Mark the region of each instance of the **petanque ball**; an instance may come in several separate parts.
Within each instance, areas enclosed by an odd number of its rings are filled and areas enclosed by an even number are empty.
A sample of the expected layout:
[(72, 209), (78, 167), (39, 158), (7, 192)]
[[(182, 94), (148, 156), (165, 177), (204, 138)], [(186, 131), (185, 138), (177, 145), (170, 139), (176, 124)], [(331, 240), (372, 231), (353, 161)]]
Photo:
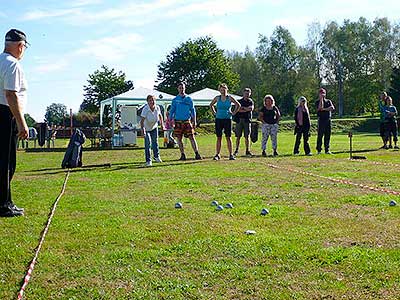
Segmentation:
[(216, 208), (217, 211), (222, 211), (224, 209), (222, 205), (218, 205)]
[(225, 208), (232, 209), (233, 208), (233, 204), (231, 203), (227, 203), (225, 206)]
[(389, 202), (389, 206), (396, 206), (397, 205), (396, 201), (392, 200)]
[(211, 202), (211, 206), (218, 206), (218, 201), (215, 200)]
[(183, 207), (182, 204), (183, 203), (178, 202), (175, 204), (175, 208), (180, 209)]
[(269, 214), (269, 210), (265, 208), (264, 207), (261, 211), (261, 215), (264, 215), (262, 216)]

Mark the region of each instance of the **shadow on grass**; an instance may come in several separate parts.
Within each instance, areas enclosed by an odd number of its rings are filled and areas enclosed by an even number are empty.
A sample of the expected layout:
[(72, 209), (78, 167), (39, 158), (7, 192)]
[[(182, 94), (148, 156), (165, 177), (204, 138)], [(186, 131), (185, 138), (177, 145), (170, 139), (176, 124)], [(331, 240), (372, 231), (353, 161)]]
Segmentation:
[[(117, 163), (112, 164), (90, 165), (80, 167), (76, 168), (70, 169), (70, 173), (77, 173), (91, 171), (96, 170), (107, 169), (108, 172), (113, 171), (117, 171), (127, 169), (147, 169), (160, 168), (170, 166), (187, 165), (201, 163), (207, 160), (195, 160), (179, 161), (174, 161), (165, 161), (162, 163), (153, 164), (151, 167), (147, 167), (144, 162)], [(68, 172), (68, 169), (56, 168), (46, 168), (48, 169), (43, 169), (23, 171), (27, 173), (32, 173), (36, 176), (37, 175), (52, 175), (64, 173)]]

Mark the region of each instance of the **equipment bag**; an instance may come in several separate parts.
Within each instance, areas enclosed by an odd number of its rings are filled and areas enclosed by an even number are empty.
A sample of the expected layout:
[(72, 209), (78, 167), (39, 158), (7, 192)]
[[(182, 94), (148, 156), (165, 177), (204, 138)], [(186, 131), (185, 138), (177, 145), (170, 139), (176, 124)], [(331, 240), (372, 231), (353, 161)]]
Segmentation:
[(86, 142), (86, 138), (83, 132), (76, 128), (74, 133), (71, 137), (61, 166), (63, 168), (72, 168), (81, 167), (82, 165), (82, 145)]

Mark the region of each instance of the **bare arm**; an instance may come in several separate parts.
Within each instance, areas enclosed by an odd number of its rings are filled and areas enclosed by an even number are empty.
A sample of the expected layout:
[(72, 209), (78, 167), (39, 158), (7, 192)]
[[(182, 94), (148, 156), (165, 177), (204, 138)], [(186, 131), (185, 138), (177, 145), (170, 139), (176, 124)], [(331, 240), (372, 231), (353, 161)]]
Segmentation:
[(210, 108), (214, 116), (216, 115), (216, 112), (215, 105), (218, 100), (216, 96), (211, 102), (210, 104)]
[(143, 117), (141, 117), (140, 124), (142, 130), (143, 136), (145, 133), (144, 122), (145, 118)]
[(281, 117), (281, 114), (278, 108), (276, 106), (276, 113), (277, 121), (278, 123)]
[(160, 112), (159, 117), (159, 119), (161, 126), (162, 129), (166, 128), (164, 126), (164, 122), (162, 114)]
[(22, 139), (27, 139), (29, 136), (29, 130), (22, 112), (17, 94), (15, 91), (5, 90), (5, 95), (10, 109), (16, 121), (18, 129), (18, 133), (17, 136)]
[(262, 124), (266, 123), (264, 122), (263, 113), (264, 112), (260, 111), (259, 114), (258, 118), (260, 122), (261, 120)]
[(241, 105), (237, 100), (230, 96), (230, 101), (235, 105), (235, 109), (232, 113), (234, 116), (238, 111), (239, 113), (239, 111), (241, 107)]

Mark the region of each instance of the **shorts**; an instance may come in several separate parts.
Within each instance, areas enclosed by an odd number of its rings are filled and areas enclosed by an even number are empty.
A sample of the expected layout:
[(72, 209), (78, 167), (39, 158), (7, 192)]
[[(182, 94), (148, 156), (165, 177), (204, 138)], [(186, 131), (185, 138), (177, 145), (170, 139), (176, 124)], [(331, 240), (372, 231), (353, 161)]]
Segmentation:
[(174, 136), (178, 137), (182, 137), (183, 136), (187, 138), (194, 135), (195, 131), (192, 124), (190, 120), (181, 121), (179, 120), (175, 120), (174, 135)]
[(382, 138), (385, 137), (385, 123), (381, 122), (380, 125), (380, 135)]
[(237, 137), (241, 137), (243, 132), (244, 132), (244, 136), (247, 137), (250, 135), (251, 131), (251, 125), (250, 120), (242, 118), (241, 119), (240, 117), (239, 122), (236, 123), (235, 128), (235, 136)]
[(217, 137), (222, 137), (224, 131), (225, 136), (227, 137), (231, 137), (232, 133), (232, 120), (230, 119), (216, 119), (215, 122), (215, 132)]

